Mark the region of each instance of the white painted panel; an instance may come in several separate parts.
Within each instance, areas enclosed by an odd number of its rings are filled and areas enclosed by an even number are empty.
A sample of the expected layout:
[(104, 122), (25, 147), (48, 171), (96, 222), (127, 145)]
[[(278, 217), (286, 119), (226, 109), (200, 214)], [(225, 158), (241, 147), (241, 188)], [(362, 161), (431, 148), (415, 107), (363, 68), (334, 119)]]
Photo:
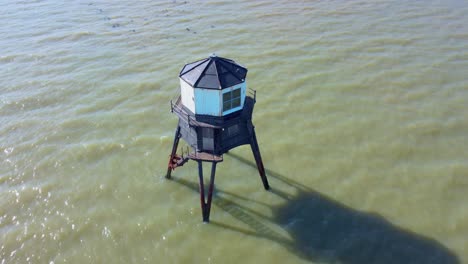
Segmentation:
[(194, 96), (194, 88), (192, 87), (187, 83), (184, 80), (180, 79), (181, 95), (182, 104), (195, 114), (196, 112)]

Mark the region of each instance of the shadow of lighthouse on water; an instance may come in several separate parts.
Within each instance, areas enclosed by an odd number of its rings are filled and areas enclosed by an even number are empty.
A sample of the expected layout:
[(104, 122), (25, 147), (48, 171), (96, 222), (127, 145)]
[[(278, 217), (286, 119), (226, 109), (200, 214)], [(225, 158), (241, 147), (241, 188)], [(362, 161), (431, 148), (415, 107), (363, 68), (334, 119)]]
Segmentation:
[[(269, 191), (282, 198), (285, 202), (278, 206), (269, 208), (273, 211), (272, 216), (267, 217), (228, 198), (230, 195), (238, 200), (247, 199), (218, 189), (216, 197), (212, 201), (217, 207), (225, 211), (241, 222), (249, 226), (249, 230), (213, 221), (209, 225), (215, 225), (219, 227), (270, 240), (280, 244), (295, 254), (307, 260), (329, 263), (339, 263), (352, 264), (370, 263), (388, 264), (393, 263), (460, 264), (457, 256), (436, 240), (423, 236), (396, 226), (381, 216), (371, 213), (359, 211), (331, 199), (299, 183), (271, 170), (266, 170), (268, 177), (296, 190), (296, 195), (292, 196), (274, 187)], [(198, 192), (198, 185), (182, 179), (174, 179), (174, 181)], [(234, 158), (245, 164), (256, 168), (255, 164), (237, 155), (228, 153), (230, 157)], [(266, 223), (272, 223), (288, 234), (290, 240), (272, 228)]]

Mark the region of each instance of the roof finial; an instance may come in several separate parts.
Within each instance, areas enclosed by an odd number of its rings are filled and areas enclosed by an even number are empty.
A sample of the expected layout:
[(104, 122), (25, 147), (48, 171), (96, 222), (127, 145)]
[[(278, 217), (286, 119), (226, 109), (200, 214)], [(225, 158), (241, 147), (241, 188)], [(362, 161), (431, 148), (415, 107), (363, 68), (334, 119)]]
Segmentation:
[(216, 53), (213, 53), (209, 56), (212, 58), (217, 57)]

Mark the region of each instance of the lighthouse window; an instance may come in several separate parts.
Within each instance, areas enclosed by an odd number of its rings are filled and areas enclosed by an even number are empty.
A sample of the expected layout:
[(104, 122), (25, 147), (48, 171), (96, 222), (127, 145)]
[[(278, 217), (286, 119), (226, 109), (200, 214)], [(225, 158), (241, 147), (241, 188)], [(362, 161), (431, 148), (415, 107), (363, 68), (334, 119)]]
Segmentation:
[(223, 94), (223, 111), (227, 111), (234, 108), (239, 107), (241, 104), (241, 90), (240, 88), (235, 90), (227, 92)]

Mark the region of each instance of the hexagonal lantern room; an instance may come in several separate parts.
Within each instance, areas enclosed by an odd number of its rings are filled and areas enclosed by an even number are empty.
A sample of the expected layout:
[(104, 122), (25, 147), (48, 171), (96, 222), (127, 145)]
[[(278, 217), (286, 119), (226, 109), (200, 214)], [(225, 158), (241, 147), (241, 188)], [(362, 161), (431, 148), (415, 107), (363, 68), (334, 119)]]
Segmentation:
[(188, 64), (184, 66), (179, 75), (180, 79), (181, 95), (182, 104), (193, 113), (199, 115), (219, 116), (224, 116), (242, 109), (245, 100), (246, 88), (245, 78), (247, 73), (247, 69), (231, 60), (212, 55), (211, 57)]
[[(201, 202), (203, 221), (208, 222), (209, 218), (216, 166), (217, 163), (223, 161), (223, 154), (238, 146), (248, 144), (250, 145), (265, 189), (270, 189), (266, 176), (252, 120), (253, 107), (256, 101), (256, 90), (247, 89), (246, 81), (247, 69), (232, 60), (212, 55), (210, 57), (187, 64), (182, 69), (179, 75), (180, 81), (180, 95), (175, 102), (171, 102), (171, 112), (175, 113), (179, 119), (169, 160), (166, 177), (170, 178), (173, 170), (191, 159), (198, 162)], [(212, 166), (208, 195), (205, 200), (203, 177), (203, 171), (202, 162), (211, 162)], [(180, 137), (192, 148), (192, 152), (176, 154)]]

